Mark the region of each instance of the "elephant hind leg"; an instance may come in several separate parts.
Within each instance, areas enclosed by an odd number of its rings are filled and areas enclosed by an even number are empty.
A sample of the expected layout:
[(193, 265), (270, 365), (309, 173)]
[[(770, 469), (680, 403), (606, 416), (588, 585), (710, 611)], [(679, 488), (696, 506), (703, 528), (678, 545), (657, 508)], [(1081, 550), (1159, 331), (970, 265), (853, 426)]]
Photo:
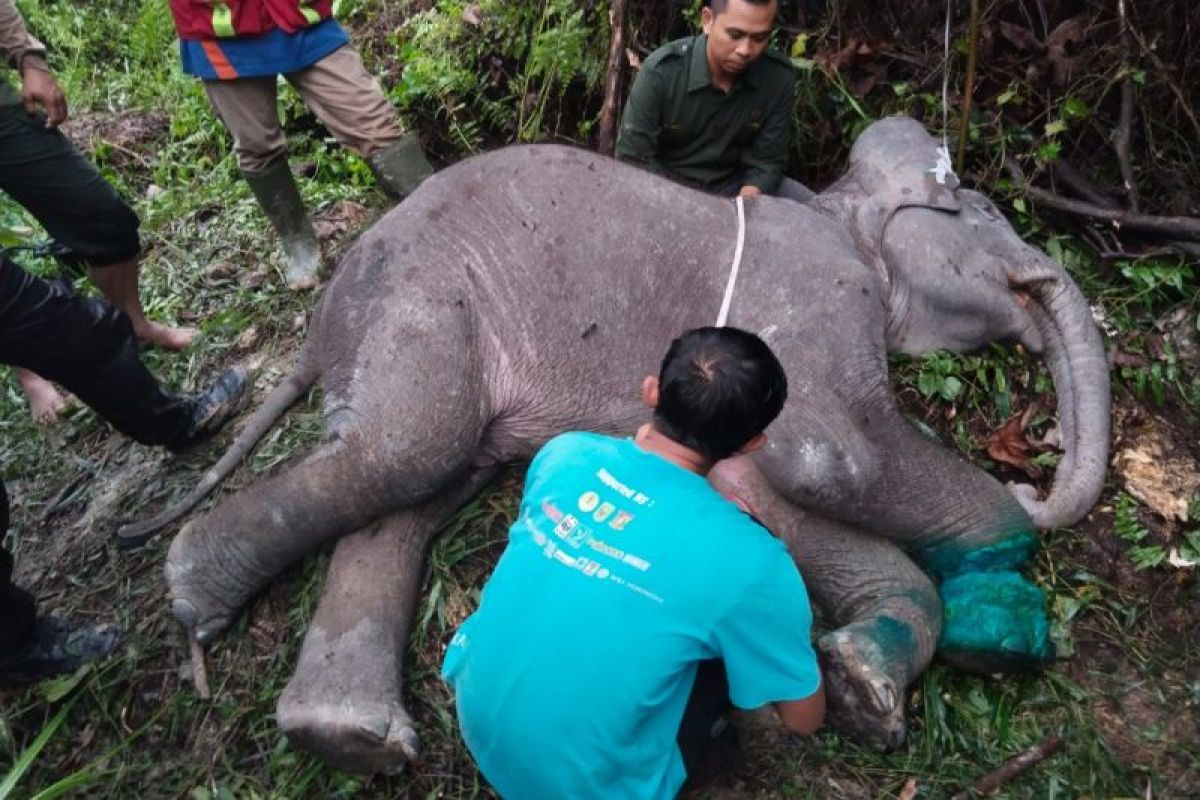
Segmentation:
[(306, 457), (239, 491), (207, 513), (187, 523), (171, 544), (165, 569), (175, 616), (203, 643), (221, 633), (245, 602), (279, 572), (315, 549), (362, 528), (396, 510), (424, 503), (466, 475), (477, 456), (486, 425), (481, 371), (469, 307), (417, 297), (387, 322), (368, 329), (358, 349), (339, 354), (333, 339), (344, 340), (350, 335), (324, 321), (323, 380), (327, 381), (325, 405), (333, 436)]
[(825, 680), (828, 715), (832, 726), (855, 741), (888, 750), (900, 746), (906, 738), (905, 697), (910, 684), (931, 662), (941, 630), (941, 607), (938, 594), (929, 578), (894, 544), (844, 524), (810, 514), (777, 494), (749, 459), (741, 458), (720, 462), (709, 477), (719, 491), (743, 501), (762, 522), (787, 544), (799, 568), (813, 604), (829, 618), (835, 628), (816, 643)]
[(294, 675), (278, 700), (276, 719), (292, 744), (317, 755), (336, 768), (359, 773), (396, 772), (417, 756), (420, 740), (402, 699), (401, 667), (422, 575), (425, 551), (440, 523), (495, 476), (494, 468), (474, 471), (459, 485), (420, 506), (397, 512), (338, 542), (315, 617), (308, 630)]

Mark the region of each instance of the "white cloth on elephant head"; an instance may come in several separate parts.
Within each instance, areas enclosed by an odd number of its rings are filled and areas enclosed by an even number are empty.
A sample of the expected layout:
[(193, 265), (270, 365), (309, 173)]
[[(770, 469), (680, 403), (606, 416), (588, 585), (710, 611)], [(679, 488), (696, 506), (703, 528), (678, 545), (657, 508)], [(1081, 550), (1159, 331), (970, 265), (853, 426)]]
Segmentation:
[(735, 200), (738, 223), (738, 229), (736, 246), (732, 264), (723, 299), (716, 323), (716, 327), (725, 327), (735, 288), (743, 252), (745, 235), (745, 223), (744, 198), (739, 195)]

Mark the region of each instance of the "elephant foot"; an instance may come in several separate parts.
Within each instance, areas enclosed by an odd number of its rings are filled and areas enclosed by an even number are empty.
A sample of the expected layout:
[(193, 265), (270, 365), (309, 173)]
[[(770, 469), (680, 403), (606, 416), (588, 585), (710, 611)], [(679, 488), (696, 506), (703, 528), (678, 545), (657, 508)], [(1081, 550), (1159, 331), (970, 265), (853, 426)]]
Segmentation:
[(374, 701), (328, 697), (314, 698), (292, 690), (290, 685), (277, 703), (276, 716), (281, 729), (294, 745), (319, 757), (334, 768), (350, 772), (366, 774), (382, 773), (393, 774), (401, 771), (406, 763), (417, 758), (420, 748), (420, 741), (410, 716), (398, 702)]
[(903, 704), (905, 687), (900, 686), (881, 668), (882, 655), (877, 645), (852, 631), (843, 629), (827, 634), (818, 641), (818, 649), (825, 679), (828, 718), (834, 729), (858, 743), (885, 751), (895, 750), (904, 744), (907, 734)]
[(946, 580), (940, 585), (944, 612), (943, 629), (937, 654), (957, 668), (987, 674), (1026, 671), (1043, 666), (1055, 658), (1055, 650), (1050, 638), (1045, 596), (1040, 589), (1016, 572), (969, 572)]
[(164, 568), (173, 614), (199, 643), (208, 643), (229, 627), (244, 602), (255, 591), (238, 581), (236, 567), (217, 557), (218, 549), (210, 545), (208, 535), (196, 528), (194, 522), (186, 525), (172, 541)]
[(401, 654), (390, 626), (365, 617), (349, 627), (330, 631), (315, 621), (305, 639), (295, 673), (277, 703), (277, 719), (282, 730), (297, 747), (317, 755), (336, 768), (357, 773), (396, 773), (419, 754), (420, 742), (413, 721), (402, 704), (399, 669)]

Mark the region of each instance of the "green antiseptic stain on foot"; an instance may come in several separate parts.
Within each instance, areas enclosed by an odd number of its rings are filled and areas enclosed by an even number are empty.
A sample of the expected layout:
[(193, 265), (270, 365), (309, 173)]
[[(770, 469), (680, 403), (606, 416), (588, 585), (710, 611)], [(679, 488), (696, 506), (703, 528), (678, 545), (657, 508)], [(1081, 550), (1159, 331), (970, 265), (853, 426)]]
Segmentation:
[(1035, 668), (1054, 660), (1054, 647), (1049, 637), (1049, 624), (1045, 597), (1041, 589), (1016, 572), (1008, 571), (962, 573), (941, 583), (944, 618), (938, 654), (958, 666), (982, 672), (1007, 672)]
[(922, 568), (939, 580), (945, 580), (954, 576), (969, 573), (1012, 571), (1030, 560), (1040, 544), (1035, 531), (1024, 529), (1015, 531), (989, 544), (983, 545), (974, 544), (968, 539), (952, 539), (912, 552), (912, 556)]

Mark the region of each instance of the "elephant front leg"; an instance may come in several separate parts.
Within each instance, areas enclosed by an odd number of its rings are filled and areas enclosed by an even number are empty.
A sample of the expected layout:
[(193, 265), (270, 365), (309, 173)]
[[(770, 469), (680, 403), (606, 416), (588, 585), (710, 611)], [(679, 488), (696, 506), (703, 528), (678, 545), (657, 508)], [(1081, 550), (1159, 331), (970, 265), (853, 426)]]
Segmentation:
[(290, 741), (300, 748), (317, 755), (336, 768), (359, 773), (396, 772), (418, 755), (419, 737), (402, 700), (401, 667), (422, 575), (425, 551), (439, 524), (495, 474), (491, 470), (472, 475), (462, 488), (444, 494), (417, 508), (400, 511), (340, 541), (332, 559), (323, 592), (303, 645), (295, 673), (278, 700), (277, 720)]
[(748, 459), (740, 458), (720, 463), (709, 477), (720, 491), (740, 501), (788, 546), (799, 567), (813, 603), (827, 615), (835, 628), (817, 641), (825, 683), (830, 722), (836, 730), (861, 743), (885, 749), (898, 748), (907, 737), (903, 703), (909, 686), (931, 662), (941, 629), (941, 608), (936, 590), (926, 575), (893, 544), (836, 522), (810, 515), (777, 494)]

